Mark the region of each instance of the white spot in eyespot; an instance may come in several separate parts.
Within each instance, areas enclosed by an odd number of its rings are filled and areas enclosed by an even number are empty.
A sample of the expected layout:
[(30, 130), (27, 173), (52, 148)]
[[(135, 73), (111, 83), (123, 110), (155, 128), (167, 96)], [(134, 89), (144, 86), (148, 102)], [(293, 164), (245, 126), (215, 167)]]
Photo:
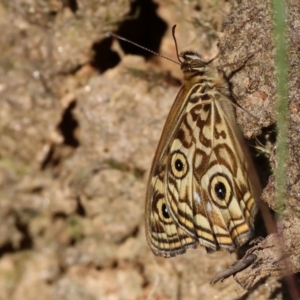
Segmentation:
[(91, 87), (88, 85), (87, 84), (84, 88), (85, 92), (90, 92), (91, 91)]
[(37, 70), (35, 70), (35, 72), (34, 70), (32, 74), (35, 79), (39, 79), (40, 77), (40, 72)]
[(208, 202), (206, 205), (206, 209), (208, 213), (211, 213), (212, 211), (212, 207), (211, 203)]
[(194, 200), (199, 204), (201, 204), (201, 200), (200, 195), (196, 192), (194, 192)]

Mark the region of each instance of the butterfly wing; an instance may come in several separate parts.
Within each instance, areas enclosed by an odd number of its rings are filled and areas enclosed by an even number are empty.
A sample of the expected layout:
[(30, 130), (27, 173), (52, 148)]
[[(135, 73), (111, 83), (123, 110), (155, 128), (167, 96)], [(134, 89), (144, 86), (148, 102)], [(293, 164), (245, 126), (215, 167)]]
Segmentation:
[(154, 254), (161, 256), (168, 257), (184, 253), (187, 248), (194, 248), (197, 246), (198, 242), (196, 238), (189, 235), (185, 230), (180, 227), (168, 211), (167, 201), (165, 193), (164, 172), (165, 166), (159, 164), (157, 171), (159, 173), (153, 173), (151, 177), (152, 181), (148, 191), (149, 198), (148, 205), (148, 213), (146, 213), (146, 234), (148, 242)]
[(195, 52), (187, 51), (180, 55), (183, 59), (181, 66), (184, 76), (184, 84), (177, 96), (167, 119), (153, 162), (149, 178), (146, 202), (146, 235), (148, 243), (155, 254), (168, 257), (183, 253), (189, 248), (195, 248), (199, 244), (205, 246), (207, 250), (214, 251), (223, 248), (232, 251), (243, 244), (251, 237), (254, 217), (256, 210), (255, 200), (259, 198), (261, 190), (251, 159), (241, 133), (235, 120), (233, 106), (225, 95), (228, 94), (228, 86), (218, 70), (210, 67), (210, 62), (203, 62), (200, 56)]
[[(192, 97), (193, 94), (197, 95), (197, 89), (201, 89), (201, 85), (195, 85), (185, 98), (190, 100), (181, 101), (183, 95), (178, 95), (168, 118), (174, 119), (174, 113), (177, 117), (173, 128), (165, 128), (163, 137), (164, 143), (160, 143), (153, 164), (148, 185), (146, 215), (146, 228), (147, 238), (152, 250), (155, 254), (168, 257), (183, 253), (188, 248), (195, 248), (199, 243), (211, 251), (223, 248), (232, 251), (246, 242), (252, 236), (252, 226), (256, 208), (252, 183), (247, 173), (249, 169), (247, 159), (245, 143), (233, 116), (234, 115), (232, 105), (228, 104), (229, 99), (223, 99), (228, 106), (225, 110), (220, 104), (222, 95), (206, 96), (204, 101), (197, 97)], [(165, 123), (170, 125), (170, 119)]]
[[(205, 100), (201, 99), (201, 93), (195, 91), (187, 105), (179, 123), (179, 127), (173, 134), (169, 155), (170, 159), (166, 166), (165, 181), (167, 205), (168, 210), (179, 226), (209, 250), (214, 251), (223, 248), (232, 251), (249, 240), (252, 234), (253, 219), (256, 211), (253, 188), (248, 175), (249, 168), (246, 160), (244, 142), (233, 117), (231, 120), (224, 113), (224, 103), (228, 105), (225, 111), (232, 115), (229, 109), (234, 110), (228, 99), (221, 99), (225, 97), (217, 91), (205, 94)], [(198, 85), (200, 91), (202, 86)], [(219, 104), (223, 102), (223, 107)]]
[(189, 248), (196, 248), (198, 244), (197, 236), (192, 236), (184, 229), (179, 226), (175, 218), (169, 213), (168, 202), (166, 198), (166, 170), (169, 159), (171, 142), (176, 130), (180, 125), (180, 118), (177, 117), (184, 111), (185, 98), (186, 100), (188, 90), (183, 87), (179, 92), (174, 102), (167, 119), (154, 157), (149, 177), (146, 199), (146, 209), (145, 213), (146, 221), (146, 237), (149, 245), (154, 254), (160, 256), (169, 257), (184, 253)]

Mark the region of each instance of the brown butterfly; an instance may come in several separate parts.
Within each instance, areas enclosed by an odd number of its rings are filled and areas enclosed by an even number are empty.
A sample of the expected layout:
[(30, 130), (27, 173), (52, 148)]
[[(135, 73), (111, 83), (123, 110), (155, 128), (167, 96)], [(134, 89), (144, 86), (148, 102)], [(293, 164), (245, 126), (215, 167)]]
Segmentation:
[[(236, 121), (233, 105), (230, 99), (228, 84), (221, 70), (212, 66), (212, 60), (206, 62), (202, 60), (199, 54), (191, 51), (182, 52), (178, 57), (184, 77), (184, 83), (177, 96), (166, 121), (153, 161), (148, 184), (145, 215), (146, 219), (146, 234), (148, 243), (154, 254), (165, 257), (169, 257), (184, 253), (189, 248), (196, 248), (199, 244), (204, 246), (209, 253), (221, 249), (233, 251), (245, 243), (252, 237), (254, 218), (257, 211), (257, 202), (261, 194), (261, 187), (244, 139)], [(157, 55), (157, 53), (113, 33), (108, 34), (135, 45)], [(176, 30), (173, 26), (173, 38)]]
[(198, 53), (187, 51), (179, 55), (182, 70), (184, 77), (184, 83), (177, 96), (166, 121), (153, 161), (149, 179), (146, 200), (146, 234), (148, 243), (154, 254), (165, 257), (169, 257), (184, 253), (189, 248), (195, 248), (199, 245), (203, 245), (209, 253), (221, 249), (233, 251), (245, 243), (252, 237), (254, 218), (257, 211), (256, 203), (261, 195), (261, 187), (244, 139), (237, 124), (228, 86), (221, 70), (212, 66), (212, 60), (207, 62), (203, 61)]

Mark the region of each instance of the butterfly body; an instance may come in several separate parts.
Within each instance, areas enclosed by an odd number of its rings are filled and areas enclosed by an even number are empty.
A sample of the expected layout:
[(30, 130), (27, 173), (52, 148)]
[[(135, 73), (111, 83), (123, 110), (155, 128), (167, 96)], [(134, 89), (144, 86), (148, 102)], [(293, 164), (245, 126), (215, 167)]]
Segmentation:
[(146, 234), (148, 242), (154, 254), (169, 257), (184, 253), (189, 248), (196, 248), (199, 244), (205, 247), (209, 252), (223, 249), (233, 251), (250, 239), (252, 235), (254, 218), (257, 210), (256, 203), (260, 195), (260, 186), (249, 153), (235, 119), (233, 106), (230, 102), (228, 85), (221, 71), (211, 66), (211, 62), (204, 62), (198, 54), (188, 51), (180, 55), (183, 59), (181, 66), (184, 76), (184, 83), (175, 100), (168, 117), (153, 161), (149, 179), (146, 200)]

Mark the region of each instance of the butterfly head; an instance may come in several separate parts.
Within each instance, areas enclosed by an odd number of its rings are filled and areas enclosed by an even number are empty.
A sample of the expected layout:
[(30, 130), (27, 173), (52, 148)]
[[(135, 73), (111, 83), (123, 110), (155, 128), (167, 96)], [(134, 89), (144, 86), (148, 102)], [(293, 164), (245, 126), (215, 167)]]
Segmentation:
[(212, 80), (220, 78), (217, 69), (211, 67), (211, 63), (214, 59), (208, 61), (204, 61), (201, 56), (201, 55), (196, 52), (192, 51), (185, 51), (180, 54), (178, 58), (182, 58), (181, 63), (181, 69), (184, 75), (185, 82), (188, 83), (189, 86), (200, 82), (204, 80), (206, 81), (212, 79)]
[(200, 73), (204, 73), (207, 66), (211, 61), (206, 62), (202, 60), (202, 59), (201, 55), (196, 52), (192, 51), (185, 51), (178, 56), (184, 60), (181, 63), (181, 68), (183, 72), (188, 72), (188, 71), (192, 72), (195, 71)]

